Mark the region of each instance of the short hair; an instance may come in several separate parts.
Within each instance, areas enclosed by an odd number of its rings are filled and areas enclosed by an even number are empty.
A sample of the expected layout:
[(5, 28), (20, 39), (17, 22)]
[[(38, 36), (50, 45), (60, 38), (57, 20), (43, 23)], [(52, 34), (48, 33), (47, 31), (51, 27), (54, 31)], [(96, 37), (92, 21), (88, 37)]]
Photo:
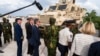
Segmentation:
[(26, 19), (30, 21), (31, 20), (35, 20), (31, 17), (30, 17)]
[(34, 24), (38, 23), (36, 22), (40, 20), (36, 18), (35, 20), (34, 18)]
[(15, 21), (17, 22), (19, 20), (23, 20), (20, 18), (16, 18)]
[(26, 19), (29, 20), (29, 18)]
[(62, 25), (66, 25), (66, 27), (73, 25), (77, 24), (76, 23), (76, 20), (67, 20), (63, 22)]
[(79, 30), (80, 32), (91, 35), (96, 33), (96, 30), (93, 22), (85, 22), (81, 28)]

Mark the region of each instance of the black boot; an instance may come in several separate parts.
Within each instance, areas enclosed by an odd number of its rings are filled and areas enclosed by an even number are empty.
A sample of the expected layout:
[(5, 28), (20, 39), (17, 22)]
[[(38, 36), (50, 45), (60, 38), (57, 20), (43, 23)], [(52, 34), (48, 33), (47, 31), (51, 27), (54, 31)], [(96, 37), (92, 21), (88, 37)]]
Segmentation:
[(0, 53), (4, 53), (1, 49), (0, 52)]

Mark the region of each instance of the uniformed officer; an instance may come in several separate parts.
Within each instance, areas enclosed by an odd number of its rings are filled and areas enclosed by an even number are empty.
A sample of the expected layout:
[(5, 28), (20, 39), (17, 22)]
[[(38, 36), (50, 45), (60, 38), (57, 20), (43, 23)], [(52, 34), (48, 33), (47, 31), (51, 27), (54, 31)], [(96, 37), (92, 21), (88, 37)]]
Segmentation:
[(59, 31), (59, 39), (58, 48), (61, 53), (61, 56), (65, 56), (66, 53), (68, 53), (68, 50), (71, 46), (72, 41), (73, 37), (73, 33), (70, 31), (73, 27), (73, 23), (76, 24), (71, 20), (67, 20), (69, 21), (65, 21), (65, 23), (64, 23), (66, 27)]
[(12, 41), (12, 26), (8, 19), (7, 18), (8, 29), (9, 27), (8, 31), (9, 29), (9, 37)]
[(5, 18), (3, 18), (3, 25), (2, 23), (3, 31), (4, 41), (5, 45), (8, 41), (9, 44), (10, 40), (9, 35), (10, 37), (9, 32), (9, 26), (7, 22), (7, 19)]
[(46, 28), (46, 37), (44, 39), (46, 45), (48, 50), (48, 56), (56, 56), (56, 50), (58, 39), (58, 30), (57, 26), (55, 26), (56, 19), (54, 18), (50, 18), (49, 22), (50, 24), (51, 25)]

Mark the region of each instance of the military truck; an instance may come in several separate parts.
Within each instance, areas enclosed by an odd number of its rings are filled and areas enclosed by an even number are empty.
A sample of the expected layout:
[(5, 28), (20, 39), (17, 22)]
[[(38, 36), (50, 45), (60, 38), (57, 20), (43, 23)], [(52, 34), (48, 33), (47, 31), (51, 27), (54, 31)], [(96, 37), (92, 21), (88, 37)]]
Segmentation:
[[(54, 5), (49, 6), (49, 8), (48, 9), (44, 11), (44, 13), (36, 15), (39, 17), (37, 18), (40, 18), (41, 23), (46, 24), (48, 24), (48, 21), (50, 17), (52, 17), (56, 18), (56, 25), (60, 25), (66, 20), (76, 20), (78, 24), (83, 21), (83, 16), (85, 15), (86, 11), (84, 8), (82, 8), (79, 6), (75, 4), (75, 0), (59, 0), (59, 2)], [(33, 17), (35, 16), (34, 14)]]

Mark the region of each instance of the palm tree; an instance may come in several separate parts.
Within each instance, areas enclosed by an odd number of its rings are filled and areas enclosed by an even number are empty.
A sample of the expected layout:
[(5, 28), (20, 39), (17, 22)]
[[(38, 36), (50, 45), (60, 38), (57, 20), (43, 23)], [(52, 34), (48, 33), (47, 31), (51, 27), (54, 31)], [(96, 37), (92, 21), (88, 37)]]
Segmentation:
[[(97, 16), (95, 10), (93, 10), (89, 13), (88, 11), (85, 16), (86, 17), (82, 17), (85, 18), (83, 20), (84, 22), (89, 21), (90, 21), (94, 22), (96, 29), (99, 30), (99, 34), (100, 32), (100, 16)], [(99, 35), (100, 37), (100, 34)]]
[(90, 21), (94, 22), (94, 23), (96, 27), (96, 29), (100, 29), (100, 16), (97, 16), (95, 10), (93, 10), (89, 13), (88, 11), (85, 16), (84, 18), (83, 16), (84, 20), (82, 21), (87, 22), (85, 21)]

